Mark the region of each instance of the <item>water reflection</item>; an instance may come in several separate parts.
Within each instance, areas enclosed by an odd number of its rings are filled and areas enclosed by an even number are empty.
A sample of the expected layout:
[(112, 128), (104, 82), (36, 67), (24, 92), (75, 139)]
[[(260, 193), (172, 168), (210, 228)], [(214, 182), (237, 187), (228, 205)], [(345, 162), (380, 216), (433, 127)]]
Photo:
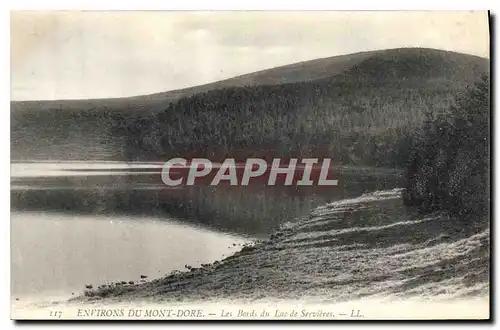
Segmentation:
[(277, 186), (254, 185), (246, 186), (208, 186), (168, 187), (161, 182), (161, 163), (80, 162), (40, 163), (41, 162), (11, 164), (11, 204), (13, 209), (22, 210), (50, 210), (76, 214), (104, 214), (153, 215), (160, 218), (174, 216), (189, 223), (200, 224), (221, 231), (266, 237), (283, 223), (308, 214), (315, 206), (331, 201), (360, 195), (365, 192), (394, 188), (398, 186), (397, 176), (366, 171), (354, 171), (350, 169), (339, 172), (339, 187)]
[(74, 292), (80, 293), (86, 283), (104, 283), (108, 281), (135, 281), (144, 273), (151, 277), (159, 277), (175, 269), (183, 269), (185, 264), (197, 265), (218, 260), (239, 250), (244, 242), (258, 238), (265, 238), (281, 224), (309, 214), (315, 206), (339, 199), (360, 195), (364, 192), (398, 187), (398, 178), (393, 175), (348, 169), (339, 172), (339, 187), (270, 187), (262, 185), (244, 186), (198, 186), (170, 188), (161, 182), (161, 163), (83, 162), (24, 162), (11, 164), (11, 205), (12, 293), (18, 297), (41, 295), (67, 296)]

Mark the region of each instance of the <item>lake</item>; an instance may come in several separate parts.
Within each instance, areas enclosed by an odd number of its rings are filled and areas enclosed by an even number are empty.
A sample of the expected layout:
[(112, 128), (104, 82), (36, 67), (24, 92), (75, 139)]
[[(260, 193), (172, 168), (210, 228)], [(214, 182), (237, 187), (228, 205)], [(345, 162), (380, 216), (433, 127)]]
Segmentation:
[(398, 187), (397, 176), (383, 172), (346, 168), (339, 172), (340, 186), (328, 189), (309, 187), (216, 187), (204, 186), (169, 189), (160, 181), (161, 163), (98, 161), (26, 161), (11, 164), (11, 278), (12, 296), (23, 301), (31, 301), (46, 297), (67, 298), (82, 292), (86, 284), (100, 284), (119, 281), (139, 281), (141, 275), (147, 275), (149, 279), (161, 277), (175, 270), (185, 270), (185, 265), (197, 266), (219, 260), (241, 249), (242, 244), (258, 239), (265, 238), (284, 223), (306, 215), (315, 207), (329, 201), (360, 195), (365, 192)]

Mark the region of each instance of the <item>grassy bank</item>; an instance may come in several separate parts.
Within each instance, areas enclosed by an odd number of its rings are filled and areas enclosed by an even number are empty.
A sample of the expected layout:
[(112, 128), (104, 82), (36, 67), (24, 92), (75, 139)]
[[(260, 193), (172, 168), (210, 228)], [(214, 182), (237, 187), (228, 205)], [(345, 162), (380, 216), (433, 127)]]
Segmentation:
[(473, 230), (463, 231), (450, 216), (440, 213), (424, 216), (411, 212), (403, 205), (399, 189), (369, 194), (356, 198), (339, 201), (317, 208), (307, 216), (284, 226), (268, 239), (243, 248), (232, 256), (209, 265), (194, 265), (187, 271), (175, 271), (171, 274), (145, 283), (109, 285), (86, 290), (85, 296), (74, 299), (75, 303), (105, 303), (136, 301), (168, 302), (185, 301), (190, 302), (235, 300), (249, 302), (276, 300), (305, 299), (311, 302), (353, 301), (358, 299), (415, 298), (422, 300), (452, 299), (487, 295), (489, 288), (489, 230)]

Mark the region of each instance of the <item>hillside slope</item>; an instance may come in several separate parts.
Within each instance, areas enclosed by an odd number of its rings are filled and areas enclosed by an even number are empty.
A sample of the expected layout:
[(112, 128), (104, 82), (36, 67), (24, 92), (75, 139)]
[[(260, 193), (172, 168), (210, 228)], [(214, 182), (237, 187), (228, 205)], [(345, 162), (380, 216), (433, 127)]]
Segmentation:
[(193, 156), (214, 158), (235, 157), (287, 157), (300, 156), (329, 157), (344, 164), (378, 166), (400, 166), (411, 141), (411, 137), (424, 121), (429, 113), (438, 113), (449, 107), (460, 93), (487, 71), (487, 61), (476, 62), (474, 57), (433, 50), (411, 49), (399, 49), (374, 53), (339, 73), (326, 78), (311, 81), (249, 87), (236, 87), (219, 89), (186, 97), (168, 105), (164, 111), (149, 119), (141, 119), (123, 127), (127, 138), (126, 156), (131, 159), (162, 158), (183, 155), (188, 151)]
[[(309, 61), (257, 72), (206, 85), (186, 89), (130, 98), (97, 100), (25, 102), (11, 102), (12, 158), (17, 159), (156, 159), (189, 150), (194, 154), (207, 152), (225, 155), (243, 149), (254, 151), (265, 149), (281, 155), (287, 150), (303, 154), (313, 146), (320, 149), (317, 153), (338, 155), (339, 161), (358, 164), (381, 165), (379, 160), (389, 156), (378, 151), (389, 147), (387, 140), (410, 130), (421, 123), (425, 113), (447, 107), (456, 95), (483, 73), (488, 71), (489, 61), (480, 57), (429, 49), (405, 48), (352, 54)], [(395, 163), (391, 155), (389, 163)]]
[(301, 62), (242, 75), (217, 82), (176, 90), (139, 96), (120, 98), (77, 100), (31, 101), (12, 101), (11, 106), (13, 111), (40, 110), (45, 110), (63, 108), (78, 110), (103, 109), (114, 108), (118, 109), (123, 108), (131, 110), (139, 108), (144, 110), (152, 107), (144, 103), (153, 102), (153, 106), (158, 102), (162, 103), (176, 100), (180, 98), (220, 88), (281, 84), (316, 80), (331, 77), (341, 73), (355, 66), (370, 57), (389, 58), (400, 57), (402, 61), (405, 59), (399, 55), (404, 54), (411, 57), (413, 53), (434, 54), (445, 59), (456, 68), (465, 67), (464, 71), (460, 70), (454, 73), (466, 72), (477, 69), (486, 70), (488, 65), (484, 58), (452, 52), (421, 48), (404, 48), (372, 51), (330, 57)]
[(279, 84), (314, 80), (333, 76), (340, 73), (366, 58), (380, 51), (374, 51), (324, 58), (292, 64), (264, 70), (235, 77), (212, 83), (181, 89), (152, 94), (121, 98), (77, 100), (31, 101), (17, 101), (11, 102), (13, 111), (46, 110), (62, 108), (76, 110), (83, 110), (98, 109), (105, 110), (109, 108), (127, 110), (131, 111), (136, 110), (144, 111), (157, 110), (156, 106), (177, 100), (181, 98), (208, 91), (222, 88)]

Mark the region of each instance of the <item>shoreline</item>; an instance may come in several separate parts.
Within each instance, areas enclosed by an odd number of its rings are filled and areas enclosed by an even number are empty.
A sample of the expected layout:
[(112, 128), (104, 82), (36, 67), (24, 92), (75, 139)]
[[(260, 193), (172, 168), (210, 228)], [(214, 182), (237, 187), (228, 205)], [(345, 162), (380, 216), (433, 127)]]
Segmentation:
[[(489, 228), (473, 233), (453, 233), (452, 228), (438, 233), (435, 228), (444, 228), (451, 220), (442, 214), (419, 216), (408, 212), (402, 204), (401, 188), (365, 194), (359, 197), (337, 201), (318, 207), (307, 216), (285, 224), (267, 239), (246, 246), (229, 257), (185, 272), (173, 271), (170, 275), (138, 284), (96, 288), (66, 301), (48, 301), (17, 308), (13, 303), (11, 313), (12, 317), (54, 319), (46, 312), (55, 308), (64, 312), (64, 319), (110, 319), (99, 311), (120, 310), (127, 315), (113, 315), (117, 319), (197, 319), (184, 314), (165, 316), (165, 309), (201, 309), (204, 319), (273, 319), (272, 312), (268, 317), (250, 313), (258, 306), (272, 311), (281, 310), (290, 314), (273, 317), (284, 319), (352, 319), (345, 310), (363, 309), (364, 316), (371, 319), (440, 318), (456, 319), (467, 318), (485, 319), (489, 317)], [(131, 309), (158, 314), (129, 315)], [(300, 308), (310, 311), (301, 317)], [(412, 241), (407, 240), (416, 233), (420, 235)], [(320, 309), (328, 314), (313, 314)], [(292, 316), (291, 311), (298, 311), (299, 315)], [(230, 314), (220, 315), (222, 309)]]
[(70, 300), (71, 303), (107, 303), (143, 300), (151, 302), (166, 301), (203, 301), (211, 298), (250, 301), (258, 301), (271, 298), (275, 301), (285, 301), (298, 299), (347, 301), (367, 297), (396, 298), (418, 297), (425, 300), (448, 299), (487, 295), (489, 289), (488, 278), (489, 228), (475, 233), (462, 234), (454, 233), (452, 227), (439, 233), (435, 231), (450, 224), (450, 219), (441, 214), (417, 217), (408, 213), (401, 200), (401, 188), (365, 194), (356, 198), (338, 201), (318, 207), (308, 216), (284, 225), (267, 239), (245, 247), (225, 259), (183, 272), (175, 271), (168, 276), (136, 285), (120, 285), (89, 290), (83, 295)]

